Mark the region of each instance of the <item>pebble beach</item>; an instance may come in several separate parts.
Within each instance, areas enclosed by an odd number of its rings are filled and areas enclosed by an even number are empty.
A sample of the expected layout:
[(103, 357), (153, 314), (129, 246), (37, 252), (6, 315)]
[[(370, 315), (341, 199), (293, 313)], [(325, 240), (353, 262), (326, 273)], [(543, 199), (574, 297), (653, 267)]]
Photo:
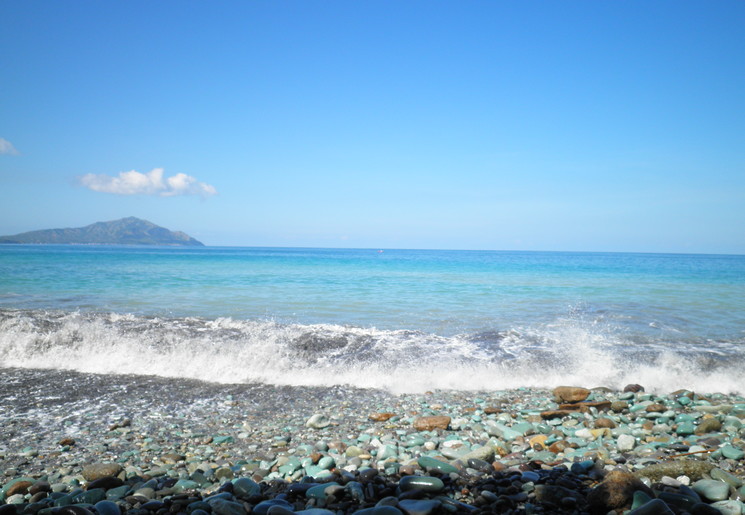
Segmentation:
[(51, 370), (5, 369), (0, 394), (0, 433), (1, 515), (94, 514), (162, 515), (168, 513), (234, 515), (269, 513), (417, 515), (455, 513), (722, 513), (745, 514), (745, 427), (745, 396), (687, 391), (647, 392), (641, 384), (615, 390), (592, 385), (476, 392), (448, 390), (396, 395), (383, 390), (346, 387), (307, 387), (248, 384), (228, 385), (145, 376), (110, 376)]

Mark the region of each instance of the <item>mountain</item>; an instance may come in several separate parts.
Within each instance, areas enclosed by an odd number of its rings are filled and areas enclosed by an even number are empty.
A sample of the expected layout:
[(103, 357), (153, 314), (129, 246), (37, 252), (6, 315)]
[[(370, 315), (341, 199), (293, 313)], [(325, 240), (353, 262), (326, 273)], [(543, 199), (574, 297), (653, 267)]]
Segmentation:
[(133, 217), (129, 217), (118, 220), (106, 222), (99, 222), (80, 228), (53, 229), (28, 232), (10, 236), (0, 236), (0, 243), (35, 244), (62, 244), (155, 245), (190, 246), (204, 246), (204, 244), (182, 232), (172, 231), (154, 224), (148, 221)]

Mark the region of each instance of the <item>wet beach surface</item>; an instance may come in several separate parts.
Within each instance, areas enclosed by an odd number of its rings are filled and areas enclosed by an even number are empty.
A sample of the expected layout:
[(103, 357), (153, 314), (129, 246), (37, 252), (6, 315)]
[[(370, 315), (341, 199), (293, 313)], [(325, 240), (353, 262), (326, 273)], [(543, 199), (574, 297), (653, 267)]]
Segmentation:
[(110, 376), (51, 370), (2, 369), (0, 400), (0, 478), (3, 515), (65, 513), (111, 515), (124, 511), (141, 515), (175, 513), (240, 515), (244, 513), (350, 513), (367, 508), (372, 513), (621, 513), (633, 507), (640, 513), (685, 513), (743, 513), (745, 469), (745, 399), (740, 396), (682, 391), (671, 393), (574, 388), (564, 390), (444, 391), (399, 395), (384, 391), (349, 387), (299, 387), (246, 384), (230, 385), (148, 376)]

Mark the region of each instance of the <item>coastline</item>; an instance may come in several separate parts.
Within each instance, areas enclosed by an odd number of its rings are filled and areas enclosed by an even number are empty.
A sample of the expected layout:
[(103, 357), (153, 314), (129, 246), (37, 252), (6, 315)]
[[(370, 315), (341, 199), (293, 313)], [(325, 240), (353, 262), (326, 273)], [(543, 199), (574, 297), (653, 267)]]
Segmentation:
[[(349, 387), (300, 387), (261, 385), (227, 385), (141, 376), (104, 376), (57, 371), (4, 369), (7, 380), (1, 388), (3, 424), (0, 432), (4, 500), (15, 513), (40, 513), (80, 486), (91, 486), (85, 470), (96, 464), (116, 464), (112, 473), (132, 489), (113, 501), (124, 511), (148, 509), (184, 497), (199, 502), (218, 492), (228, 502), (255, 510), (261, 499), (237, 496), (232, 490), (242, 476), (258, 484), (264, 501), (283, 494), (296, 512), (300, 508), (325, 508), (340, 503), (342, 513), (373, 506), (389, 493), (399, 500), (394, 503), (406, 513), (404, 500), (437, 500), (430, 512), (441, 513), (450, 498), (454, 511), (525, 510), (527, 505), (569, 513), (590, 509), (590, 492), (607, 483), (610, 471), (625, 470), (658, 489), (660, 480), (677, 495), (707, 479), (729, 485), (721, 502), (738, 503), (745, 493), (741, 485), (745, 475), (745, 397), (719, 394), (705, 396), (685, 391), (670, 394), (592, 389), (578, 402), (556, 402), (554, 392), (535, 388), (486, 392), (443, 391), (401, 395)], [(344, 489), (316, 498), (288, 492), (289, 484), (307, 483), (312, 476), (315, 482), (336, 482)], [(416, 476), (445, 480), (441, 489), (401, 488), (401, 477)], [(348, 483), (374, 484), (372, 496), (356, 498)], [(34, 499), (29, 491), (38, 482), (47, 482), (56, 493)], [(504, 492), (483, 493), (495, 481), (507, 481)], [(152, 486), (152, 496), (137, 496), (135, 492)], [(27, 491), (15, 486), (20, 478), (28, 478)], [(586, 394), (582, 388), (575, 390), (574, 401)], [(704, 497), (704, 504), (718, 502)]]

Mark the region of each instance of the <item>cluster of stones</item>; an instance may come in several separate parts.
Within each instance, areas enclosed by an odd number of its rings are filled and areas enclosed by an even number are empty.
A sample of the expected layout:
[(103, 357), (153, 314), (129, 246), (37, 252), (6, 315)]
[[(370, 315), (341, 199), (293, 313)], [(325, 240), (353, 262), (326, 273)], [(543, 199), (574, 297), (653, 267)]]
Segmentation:
[(551, 392), (520, 390), (475, 398), (448, 392), (388, 399), (365, 414), (341, 404), (298, 420), (294, 416), (259, 430), (237, 423), (212, 436), (194, 435), (190, 439), (162, 427), (157, 436), (138, 434), (136, 418), (109, 426), (104, 449), (111, 464), (84, 465), (85, 454), (73, 437), (62, 438), (52, 455), (64, 464), (53, 471), (42, 465), (49, 458), (34, 448), (0, 455), (14, 465), (3, 470), (7, 479), (0, 493), (0, 515), (97, 514), (101, 515), (186, 513), (223, 515), (303, 513), (318, 515), (333, 513), (396, 514), (519, 512), (546, 513), (623, 513), (745, 513), (745, 449), (745, 398), (721, 395), (701, 396), (685, 390), (666, 395), (650, 395), (637, 385), (629, 385), (623, 392), (562, 386)]

